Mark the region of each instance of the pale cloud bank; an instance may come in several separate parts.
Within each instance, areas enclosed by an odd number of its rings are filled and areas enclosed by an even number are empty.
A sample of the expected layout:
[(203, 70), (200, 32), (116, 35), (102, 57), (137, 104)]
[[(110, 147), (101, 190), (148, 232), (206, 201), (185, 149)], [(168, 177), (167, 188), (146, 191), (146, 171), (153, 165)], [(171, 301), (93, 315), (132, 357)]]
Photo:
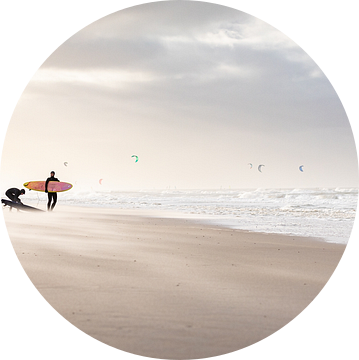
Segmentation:
[[(117, 186), (166, 187), (169, 182), (185, 187), (219, 187), (225, 182), (235, 187), (301, 187), (355, 184), (357, 177), (355, 145), (348, 120), (339, 98), (327, 78), (311, 58), (290, 39), (266, 23), (239, 11), (207, 3), (193, 2), (160, 2), (130, 8), (110, 15), (88, 26), (70, 38), (47, 59), (28, 85), (14, 113), (7, 137), (21, 136), (30, 147), (31, 138), (28, 131), (15, 134), (15, 129), (22, 129), (30, 122), (35, 125), (45, 145), (54, 144), (59, 165), (62, 157), (82, 168), (81, 175), (105, 173), (109, 177), (125, 179)], [(131, 180), (125, 159), (134, 152), (141, 152), (147, 160), (139, 175), (148, 181)], [(248, 161), (262, 163), (267, 162), (267, 180), (251, 178), (246, 172)], [(304, 162), (312, 175), (298, 179), (296, 171)], [(46, 135), (49, 121), (61, 124), (50, 139)], [(7, 153), (16, 154), (9, 139)], [(293, 167), (294, 172), (286, 173), (287, 167)], [(64, 146), (65, 139), (70, 140), (68, 145)]]

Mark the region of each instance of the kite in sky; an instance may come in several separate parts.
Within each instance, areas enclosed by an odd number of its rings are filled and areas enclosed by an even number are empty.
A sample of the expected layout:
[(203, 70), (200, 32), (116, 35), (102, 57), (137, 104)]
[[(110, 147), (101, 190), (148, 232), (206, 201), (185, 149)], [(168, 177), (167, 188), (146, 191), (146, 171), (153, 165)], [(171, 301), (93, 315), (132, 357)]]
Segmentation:
[(138, 162), (138, 156), (137, 155), (133, 155), (131, 156), (136, 158), (135, 162)]

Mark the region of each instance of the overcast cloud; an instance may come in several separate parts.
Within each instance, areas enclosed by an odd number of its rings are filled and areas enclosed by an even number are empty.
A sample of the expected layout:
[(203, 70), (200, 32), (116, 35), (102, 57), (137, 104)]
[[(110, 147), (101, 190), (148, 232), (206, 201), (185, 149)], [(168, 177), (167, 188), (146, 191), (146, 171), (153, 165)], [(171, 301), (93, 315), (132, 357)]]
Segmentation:
[[(48, 146), (54, 147), (53, 153), (44, 155), (45, 166), (58, 168), (65, 161), (74, 166), (65, 175), (88, 184), (98, 177), (107, 177), (109, 187), (117, 188), (188, 187), (294, 187), (357, 186), (356, 149), (348, 120), (338, 97), (327, 78), (306, 53), (284, 35), (266, 23), (239, 11), (207, 3), (178, 1), (146, 4), (118, 12), (97, 21), (73, 36), (55, 51), (44, 63), (25, 90), (11, 121), (4, 149), (4, 167), (11, 167), (10, 157), (16, 156), (17, 150), (12, 147), (12, 139), (19, 137), (39, 154)], [(266, 164), (266, 174), (248, 172), (248, 162)], [(30, 164), (28, 170), (34, 176), (45, 176), (50, 169), (40, 170), (39, 164)], [(139, 166), (134, 170), (130, 161), (133, 152), (140, 156)], [(304, 164), (306, 171), (303, 175), (298, 172), (298, 167)], [(29, 122), (34, 125), (30, 129), (24, 127)], [(41, 138), (40, 142), (33, 143), (34, 138)]]

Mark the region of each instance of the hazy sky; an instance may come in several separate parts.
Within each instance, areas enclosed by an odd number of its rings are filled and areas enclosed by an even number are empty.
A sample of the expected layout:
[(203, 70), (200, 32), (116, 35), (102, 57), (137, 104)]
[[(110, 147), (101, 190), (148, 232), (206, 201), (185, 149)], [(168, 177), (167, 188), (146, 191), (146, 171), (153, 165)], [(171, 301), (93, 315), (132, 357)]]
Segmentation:
[[(261, 20), (236, 10), (214, 4), (194, 2), (162, 2), (142, 5), (120, 11), (99, 20), (80, 31), (58, 48), (41, 66), (21, 96), (10, 123), (4, 145), (1, 172), (4, 184), (20, 186), (24, 181), (45, 179), (53, 169), (60, 180), (74, 183), (78, 189), (90, 188), (109, 190), (179, 188), (357, 187), (358, 181), (356, 150), (349, 122), (337, 94), (324, 74), (305, 52), (283, 34)], [(261, 174), (257, 169), (258, 164), (264, 164)], [(304, 173), (299, 171), (299, 165), (304, 165)], [(133, 154), (140, 156), (135, 164)], [(24, 150), (32, 155), (24, 158)], [(104, 184), (97, 183), (101, 177)]]

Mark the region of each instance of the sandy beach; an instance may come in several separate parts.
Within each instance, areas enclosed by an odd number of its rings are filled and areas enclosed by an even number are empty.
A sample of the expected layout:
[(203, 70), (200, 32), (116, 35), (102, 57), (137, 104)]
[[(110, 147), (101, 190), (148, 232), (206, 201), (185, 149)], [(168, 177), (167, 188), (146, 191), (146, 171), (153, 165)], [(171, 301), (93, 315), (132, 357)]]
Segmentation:
[(143, 212), (57, 206), (53, 213), (27, 213), (3, 211), (9, 235), (19, 260), (34, 285), (48, 302), (66, 319), (78, 328), (94, 338), (113, 347), (135, 354), (157, 358), (176, 359), (204, 358), (228, 353), (246, 347), (267, 337), (288, 323), (310, 304), (326, 283), (335, 269), (345, 249), (345, 245), (328, 243), (315, 239), (253, 233), (202, 224), (199, 220), (153, 216)]

